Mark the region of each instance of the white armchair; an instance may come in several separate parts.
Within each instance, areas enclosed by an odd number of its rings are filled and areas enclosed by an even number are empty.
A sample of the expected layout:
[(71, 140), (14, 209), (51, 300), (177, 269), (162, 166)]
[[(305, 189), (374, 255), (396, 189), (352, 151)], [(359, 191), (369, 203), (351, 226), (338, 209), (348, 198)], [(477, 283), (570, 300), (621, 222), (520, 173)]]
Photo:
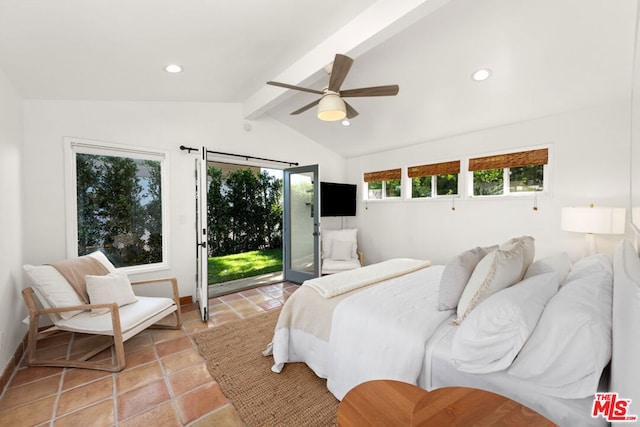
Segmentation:
[(357, 229), (344, 229), (340, 230), (321, 230), (321, 256), (322, 260), (321, 269), (321, 274), (331, 274), (362, 267), (364, 263), (364, 256), (362, 252), (358, 250), (357, 241)]
[[(24, 270), (32, 286), (24, 289), (22, 293), (29, 312), (29, 327), (27, 351), (27, 363), (32, 366), (72, 367), (104, 370), (114, 372), (122, 370), (125, 366), (124, 342), (148, 327), (175, 329), (181, 328), (182, 322), (177, 282), (175, 278), (159, 279), (130, 283), (126, 277), (116, 272), (114, 267), (103, 254), (98, 252), (87, 256), (96, 258), (111, 274), (103, 276), (92, 276), (100, 285), (95, 292), (89, 303), (84, 302), (72, 285), (57, 269), (50, 265), (25, 265)], [(64, 331), (103, 336), (102, 343), (73, 359), (49, 359), (36, 357), (37, 341), (59, 331)], [(170, 287), (169, 297), (147, 297), (134, 295), (131, 285), (166, 282)], [(114, 345), (115, 356), (113, 361), (91, 361), (91, 357)], [(47, 315), (53, 324), (45, 330), (39, 331), (40, 318)], [(173, 314), (173, 324), (167, 324), (164, 319)], [(83, 276), (88, 282), (90, 276)]]

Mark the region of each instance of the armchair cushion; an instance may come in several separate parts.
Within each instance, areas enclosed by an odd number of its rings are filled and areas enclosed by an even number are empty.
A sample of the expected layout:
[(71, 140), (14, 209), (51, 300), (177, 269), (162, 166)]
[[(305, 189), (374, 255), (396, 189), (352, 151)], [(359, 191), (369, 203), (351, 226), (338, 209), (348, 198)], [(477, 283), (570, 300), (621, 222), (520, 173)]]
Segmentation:
[[(119, 308), (119, 316), (122, 334), (125, 335), (136, 326), (143, 325), (148, 328), (148, 320), (168, 309), (175, 310), (175, 300), (165, 297), (148, 297), (138, 296), (138, 301), (134, 304), (124, 306)], [(93, 316), (89, 311), (85, 311), (80, 314), (68, 320), (62, 320), (57, 323), (57, 326), (65, 330), (83, 333), (109, 335), (113, 335), (112, 316)]]
[(332, 252), (333, 248), (332, 242), (335, 240), (354, 243), (351, 249), (351, 259), (358, 259), (357, 248), (357, 229), (343, 229), (339, 230), (322, 230), (322, 260), (332, 258)]
[(355, 243), (351, 241), (346, 241), (342, 240), (334, 239), (331, 246), (331, 255), (329, 259), (339, 261), (348, 261), (353, 259), (353, 248), (355, 247)]
[[(136, 302), (138, 300), (136, 296), (133, 292), (132, 286), (126, 274), (116, 272), (101, 276), (86, 275), (86, 284), (87, 290), (91, 304), (103, 304), (116, 302), (119, 307)], [(104, 314), (109, 312), (109, 308), (93, 308), (91, 311), (92, 315), (97, 315)]]
[[(73, 288), (61, 274), (53, 267), (49, 265), (44, 265), (36, 266), (27, 264), (23, 266), (25, 272), (28, 279), (45, 308), (52, 308), (83, 305), (84, 303)], [(58, 316), (65, 320), (69, 319), (82, 312), (82, 310), (70, 311), (50, 315), (54, 323), (57, 319), (53, 316)]]
[(347, 261), (339, 261), (328, 259), (323, 260), (322, 265), (322, 274), (331, 274), (354, 269), (361, 267), (360, 260), (358, 258)]

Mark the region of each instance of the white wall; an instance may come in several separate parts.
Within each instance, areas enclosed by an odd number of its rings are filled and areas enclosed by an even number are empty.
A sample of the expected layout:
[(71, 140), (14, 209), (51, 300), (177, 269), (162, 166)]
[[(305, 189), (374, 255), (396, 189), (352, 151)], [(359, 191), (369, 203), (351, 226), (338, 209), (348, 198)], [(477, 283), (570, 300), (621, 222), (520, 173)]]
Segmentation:
[(73, 101), (25, 101), (25, 163), (24, 246), (25, 262), (33, 264), (51, 262), (65, 257), (65, 214), (63, 137), (69, 136), (129, 145), (160, 148), (170, 151), (170, 271), (133, 277), (137, 279), (170, 275), (178, 278), (181, 296), (193, 295), (195, 286), (195, 263), (194, 156), (178, 150), (180, 145), (195, 147), (206, 146), (211, 150), (244, 154), (307, 164), (319, 164), (322, 179), (339, 181), (344, 179), (346, 161), (341, 157), (266, 116), (261, 120), (251, 122), (251, 131), (245, 130), (240, 104), (109, 102)]
[[(533, 211), (533, 197), (483, 200), (463, 198), (456, 200), (455, 211), (451, 211), (451, 200), (359, 202), (357, 218), (349, 224), (359, 227), (359, 245), (365, 253), (366, 262), (371, 263), (394, 257), (411, 257), (429, 259), (434, 263), (445, 263), (459, 252), (474, 246), (500, 243), (512, 236), (528, 234), (535, 237), (537, 256), (543, 256), (560, 251), (568, 251), (573, 260), (584, 255), (584, 235), (560, 231), (560, 209), (564, 206), (595, 204), (595, 205), (627, 207), (629, 194), (629, 102), (623, 101), (611, 104), (419, 144), (409, 147), (348, 159), (348, 182), (362, 184), (363, 172), (459, 159), (463, 161), (470, 156), (490, 154), (494, 152), (550, 144), (551, 193), (538, 199), (538, 211)], [(616, 241), (624, 236), (597, 236), (598, 250), (612, 254)]]
[(20, 293), (23, 286), (22, 263), (23, 265), (22, 248), (23, 213), (22, 204), (23, 123), (22, 100), (7, 78), (2, 70), (0, 70), (0, 231), (0, 375), (4, 371), (26, 332), (26, 326), (21, 322), (27, 312)]

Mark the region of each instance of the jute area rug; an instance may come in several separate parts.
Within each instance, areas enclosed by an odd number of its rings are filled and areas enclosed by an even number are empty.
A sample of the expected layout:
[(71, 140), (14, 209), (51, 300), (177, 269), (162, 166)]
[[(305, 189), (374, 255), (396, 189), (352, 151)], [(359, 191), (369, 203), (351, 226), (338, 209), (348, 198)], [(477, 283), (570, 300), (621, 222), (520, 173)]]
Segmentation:
[(326, 389), (326, 380), (319, 378), (304, 363), (292, 363), (286, 365), (280, 374), (273, 373), (270, 369), (273, 363), (272, 356), (265, 357), (261, 353), (272, 339), (274, 329), (280, 310), (273, 310), (266, 313), (211, 329), (193, 336), (212, 376), (220, 385), (225, 396), (230, 399), (242, 419), (249, 427), (264, 426), (335, 426), (339, 401)]

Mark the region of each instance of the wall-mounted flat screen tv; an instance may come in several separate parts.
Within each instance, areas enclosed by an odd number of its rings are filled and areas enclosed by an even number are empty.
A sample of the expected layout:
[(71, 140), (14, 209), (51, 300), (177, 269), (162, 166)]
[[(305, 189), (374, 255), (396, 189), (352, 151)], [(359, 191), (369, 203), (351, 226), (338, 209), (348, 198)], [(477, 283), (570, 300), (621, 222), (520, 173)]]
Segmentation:
[(356, 216), (356, 200), (357, 186), (353, 184), (334, 183), (326, 182), (321, 182), (320, 193), (321, 216), (325, 217), (334, 216)]

